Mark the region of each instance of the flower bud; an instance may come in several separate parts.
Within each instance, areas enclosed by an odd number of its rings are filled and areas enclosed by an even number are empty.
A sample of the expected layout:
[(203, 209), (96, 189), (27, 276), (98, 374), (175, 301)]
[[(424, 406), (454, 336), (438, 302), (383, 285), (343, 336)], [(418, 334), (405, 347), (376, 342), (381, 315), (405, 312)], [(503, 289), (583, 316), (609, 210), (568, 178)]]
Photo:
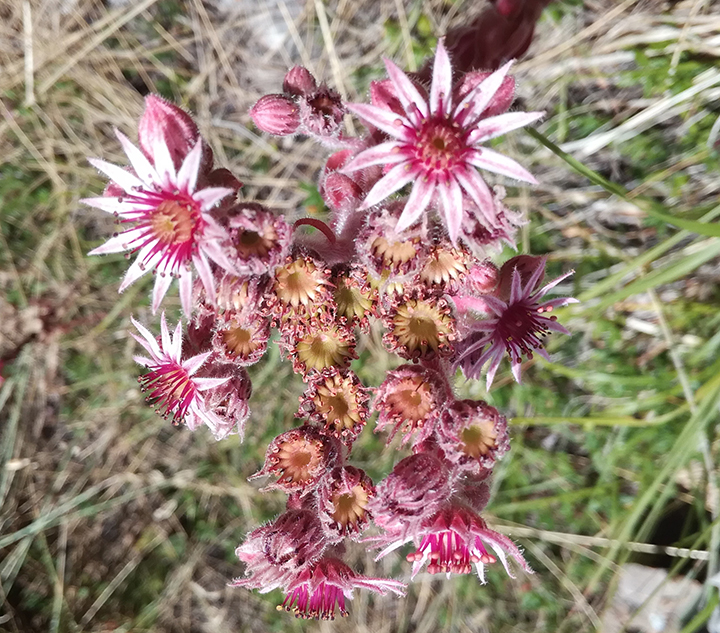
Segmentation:
[(189, 114), (177, 106), (159, 96), (150, 94), (145, 99), (145, 108), (138, 125), (138, 139), (141, 149), (150, 160), (155, 164), (155, 148), (163, 144), (167, 147), (176, 169), (179, 169), (184, 159), (197, 142), (203, 142), (203, 156), (200, 169), (200, 173), (209, 171), (212, 166), (213, 158), (212, 149), (202, 140), (197, 126)]
[(292, 99), (282, 95), (271, 95), (264, 96), (250, 109), (249, 113), (254, 123), (261, 131), (278, 136), (292, 135), (296, 132), (300, 124), (298, 108)]
[(295, 66), (289, 70), (285, 76), (283, 83), (283, 92), (293, 95), (307, 95), (315, 91), (317, 87), (316, 81), (312, 74), (305, 68), (301, 66)]
[[(485, 109), (482, 114), (483, 118), (491, 117), (506, 112), (513, 102), (515, 93), (515, 82), (514, 78), (510, 76), (506, 76), (503, 80), (499, 88)], [(489, 72), (485, 72), (474, 71), (466, 74), (457, 89), (457, 100), (460, 101), (475, 88), (492, 74)]]

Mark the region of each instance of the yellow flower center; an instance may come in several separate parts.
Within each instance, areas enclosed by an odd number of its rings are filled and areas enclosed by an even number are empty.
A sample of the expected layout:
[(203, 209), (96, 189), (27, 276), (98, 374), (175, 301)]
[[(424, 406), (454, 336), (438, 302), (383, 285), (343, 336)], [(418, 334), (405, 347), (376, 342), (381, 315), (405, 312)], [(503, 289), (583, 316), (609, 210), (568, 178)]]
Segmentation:
[(460, 434), (461, 440), (461, 450), (470, 457), (477, 458), (488, 454), (496, 446), (497, 433), (493, 420), (481, 420), (465, 428)]
[(166, 200), (161, 203), (150, 213), (150, 226), (156, 238), (163, 244), (172, 244), (185, 243), (191, 241), (196, 227), (199, 214), (190, 203), (184, 204), (177, 200)]

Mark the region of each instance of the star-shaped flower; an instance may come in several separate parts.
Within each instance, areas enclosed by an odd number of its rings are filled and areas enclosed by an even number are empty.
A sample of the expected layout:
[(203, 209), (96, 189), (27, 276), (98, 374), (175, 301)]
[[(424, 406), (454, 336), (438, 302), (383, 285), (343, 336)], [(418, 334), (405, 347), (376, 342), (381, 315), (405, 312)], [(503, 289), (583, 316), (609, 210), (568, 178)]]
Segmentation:
[(488, 116), (488, 110), (495, 114), (500, 89), (512, 63), (507, 64), (467, 90), (461, 83), (453, 87), (450, 59), (441, 38), (436, 51), (429, 97), (425, 96), (417, 85), (391, 61), (386, 59), (385, 64), (397, 102), (386, 100), (383, 105), (347, 104), (347, 108), (376, 128), (386, 133), (391, 139), (360, 152), (342, 171), (351, 172), (379, 164), (389, 169), (368, 193), (360, 209), (371, 207), (412, 182), (413, 186), (396, 230), (404, 230), (418, 220), (429, 206), (436, 206), (454, 243), (457, 239), (463, 218), (463, 196), (468, 196), (475, 204), (478, 216), (488, 228), (499, 226), (492, 192), (476, 168), (482, 169), (530, 183), (536, 183), (535, 178), (515, 161), (481, 144), (537, 120), (542, 116), (541, 112), (510, 112)]
[(213, 278), (208, 257), (225, 268), (231, 267), (219, 245), (226, 236), (221, 228), (208, 213), (220, 200), (233, 193), (233, 189), (222, 187), (196, 188), (203, 151), (202, 142), (199, 138), (177, 171), (166, 143), (160, 137), (156, 138), (152, 153), (153, 163), (120, 132), (115, 132), (130, 162), (131, 170), (99, 159), (90, 159), (91, 164), (109, 177), (113, 181), (112, 192), (121, 191), (120, 195), (109, 195), (81, 200), (85, 204), (116, 215), (121, 223), (132, 223), (133, 226), (114, 236), (101, 246), (91, 251), (91, 255), (130, 251), (139, 253), (128, 270), (119, 288), (120, 293), (149, 270), (157, 272), (152, 298), (152, 308), (155, 313), (174, 278), (179, 278), (181, 300), (184, 312), (189, 316), (192, 311), (192, 279), (191, 264), (195, 267), (210, 298), (215, 296)]
[(195, 376), (196, 372), (207, 360), (211, 352), (203, 353), (181, 361), (182, 343), (182, 325), (179, 321), (173, 335), (170, 334), (164, 312), (161, 318), (161, 343), (141, 324), (133, 318), (130, 319), (141, 335), (131, 334), (148, 353), (149, 357), (135, 356), (134, 361), (150, 370), (140, 380), (143, 390), (148, 392), (147, 400), (156, 406), (159, 413), (165, 417), (169, 417), (176, 423), (184, 422), (190, 430), (194, 430), (202, 423), (206, 424), (219, 440), (223, 437), (227, 424), (208, 408), (202, 392), (222, 385), (231, 378), (205, 378)]

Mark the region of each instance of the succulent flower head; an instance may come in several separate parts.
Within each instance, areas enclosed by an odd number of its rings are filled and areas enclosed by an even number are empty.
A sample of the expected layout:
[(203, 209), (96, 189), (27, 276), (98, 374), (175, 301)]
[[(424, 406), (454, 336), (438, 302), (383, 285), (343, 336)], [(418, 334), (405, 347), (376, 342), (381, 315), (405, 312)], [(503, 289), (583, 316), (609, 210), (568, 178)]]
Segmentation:
[(230, 253), (228, 257), (234, 267), (234, 272), (241, 276), (260, 275), (272, 271), (283, 262), (287, 254), (292, 236), (291, 228), (283, 217), (256, 203), (242, 203), (228, 210), (227, 228), (229, 239), (224, 245)]
[(446, 380), (435, 370), (419, 365), (403, 365), (394, 370), (387, 372), (385, 380), (375, 391), (374, 409), (379, 413), (377, 423), (376, 432), (382, 431), (388, 426), (392, 426), (388, 439), (388, 444), (398, 431), (402, 431), (402, 444), (406, 443), (418, 431), (415, 442), (422, 441), (433, 432), (435, 424), (452, 395)]
[[(395, 96), (402, 106), (402, 114), (391, 107), (365, 104), (347, 104), (348, 109), (370, 124), (388, 135), (390, 140), (363, 151), (344, 169), (348, 172), (378, 164), (390, 169), (369, 192), (361, 208), (369, 208), (412, 182), (411, 193), (397, 227), (398, 232), (413, 225), (431, 204), (436, 206), (454, 244), (459, 236), (463, 215), (463, 196), (468, 196), (476, 205), (475, 212), (490, 228), (497, 224), (496, 209), (491, 191), (476, 169), (482, 169), (534, 184), (533, 176), (514, 161), (482, 145), (486, 141), (528, 124), (542, 117), (541, 113), (509, 113), (487, 116), (487, 110), (496, 111), (496, 99), (510, 66), (506, 65), (479, 83), (461, 97), (457, 87), (453, 89), (450, 59), (441, 38), (437, 45), (429, 96), (425, 95), (394, 63), (386, 59), (385, 63)], [(507, 101), (503, 91), (502, 102)]]
[(192, 311), (192, 265), (196, 269), (209, 297), (214, 297), (214, 282), (209, 259), (228, 269), (229, 264), (220, 245), (226, 234), (210, 215), (211, 209), (221, 200), (234, 193), (234, 189), (227, 187), (197, 187), (203, 148), (199, 139), (187, 154), (177, 171), (169, 149), (160, 136), (155, 137), (155, 144), (152, 148), (153, 163), (120, 132), (115, 132), (132, 166), (132, 171), (98, 159), (90, 159), (91, 164), (111, 178), (120, 195), (83, 199), (83, 203), (113, 214), (118, 218), (120, 223), (133, 225), (90, 252), (90, 254), (106, 254), (126, 251), (137, 252), (137, 257), (128, 270), (119, 288), (120, 293), (149, 270), (157, 272), (152, 297), (153, 313), (157, 310), (173, 279), (178, 278), (180, 282), (180, 295), (184, 313), (189, 316)]
[(263, 468), (250, 477), (252, 479), (275, 474), (278, 478), (275, 483), (266, 486), (265, 490), (279, 489), (289, 493), (299, 492), (302, 496), (313, 490), (330, 468), (334, 467), (340, 453), (340, 446), (335, 438), (322, 434), (319, 429), (306, 425), (280, 434), (268, 446)]
[(375, 487), (372, 481), (363, 470), (350, 466), (337, 466), (323, 481), (318, 489), (318, 502), (320, 519), (334, 539), (338, 540), (345, 536), (357, 538), (367, 525), (371, 517), (368, 505), (375, 495)]
[(495, 464), (509, 449), (509, 439), (507, 429), (507, 420), (493, 407), (482, 401), (466, 400), (453, 401), (444, 411), (438, 426), (437, 440), (439, 446), (443, 451), (446, 459), (462, 470), (478, 474), (492, 469)]
[(194, 431), (200, 424), (206, 424), (219, 440), (223, 435), (226, 423), (215, 414), (207, 404), (204, 392), (221, 386), (228, 381), (231, 377), (200, 377), (195, 374), (210, 357), (211, 352), (207, 352), (182, 360), (182, 323), (179, 322), (173, 334), (170, 334), (164, 312), (161, 317), (161, 338), (160, 342), (141, 324), (131, 317), (132, 322), (141, 335), (131, 334), (150, 356), (134, 356), (135, 361), (149, 370), (145, 375), (139, 378), (143, 391), (148, 392), (147, 401), (155, 406), (165, 418), (171, 418), (175, 425), (184, 422), (189, 429)]
[[(478, 378), (484, 363), (490, 361), (487, 371), (487, 389), (491, 386), (502, 357), (507, 353), (510, 357), (513, 376), (518, 383), (521, 378), (521, 364), (523, 356), (531, 360), (534, 351), (545, 358), (549, 358), (544, 348), (544, 338), (552, 331), (569, 334), (568, 330), (558, 323), (555, 316), (543, 316), (556, 308), (578, 302), (573, 298), (565, 297), (543, 301), (544, 296), (555, 286), (572, 274), (571, 270), (538, 289), (545, 272), (546, 257), (535, 258), (535, 267), (531, 274), (523, 281), (522, 267), (528, 268), (528, 260), (522, 259), (519, 267), (512, 267), (509, 296), (504, 300), (497, 296), (459, 297), (455, 302), (457, 308), (487, 315), (483, 320), (476, 320), (469, 325), (470, 332), (459, 344), (455, 365), (461, 367), (467, 377)], [(499, 289), (506, 287), (501, 280), (506, 273), (501, 271)]]
[(220, 425), (214, 431), (216, 439), (224, 439), (229, 436), (235, 434), (239, 435), (242, 442), (246, 422), (250, 416), (249, 401), (252, 391), (252, 385), (250, 377), (244, 368), (235, 363), (227, 363), (221, 362), (217, 359), (213, 359), (202, 367), (201, 371), (204, 377), (228, 377), (226, 382), (208, 389), (204, 394), (207, 408), (220, 420)]
[(358, 377), (351, 371), (342, 371), (332, 368), (322, 374), (315, 374), (309, 382), (308, 387), (300, 399), (301, 405), (298, 417), (307, 417), (312, 421), (323, 425), (323, 431), (347, 442), (352, 442), (363, 429), (367, 420), (369, 395), (367, 390), (361, 383)]
[(308, 321), (305, 325), (305, 332), (297, 338), (289, 337), (281, 342), (292, 358), (294, 372), (307, 376), (314, 372), (324, 372), (347, 368), (351, 359), (355, 358), (355, 336), (349, 327), (337, 324), (320, 322), (313, 320)]
[(383, 341), (389, 351), (393, 352), (404, 358), (412, 360), (421, 359), (431, 359), (437, 355), (448, 356), (453, 353), (452, 344), (456, 337), (456, 325), (448, 300), (443, 297), (421, 296), (410, 298), (403, 298), (394, 305), (385, 319), (387, 331), (383, 337)]
[(404, 595), (406, 586), (401, 582), (389, 579), (371, 578), (357, 574), (348, 566), (337, 558), (324, 557), (309, 568), (297, 573), (287, 586), (285, 599), (278, 609), (294, 613), (297, 618), (325, 620), (334, 620), (336, 608), (344, 618), (348, 613), (345, 606), (345, 599), (352, 599), (352, 593), (355, 588), (367, 589), (382, 595), (392, 592), (398, 595)]

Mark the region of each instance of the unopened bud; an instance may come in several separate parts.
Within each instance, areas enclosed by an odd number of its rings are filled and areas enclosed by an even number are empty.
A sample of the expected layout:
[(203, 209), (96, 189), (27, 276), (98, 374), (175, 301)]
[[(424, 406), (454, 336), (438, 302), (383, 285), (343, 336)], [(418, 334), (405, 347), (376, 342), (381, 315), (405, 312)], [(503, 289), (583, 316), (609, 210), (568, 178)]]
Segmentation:
[[(150, 94), (145, 99), (145, 108), (138, 125), (138, 139), (140, 147), (149, 159), (155, 163), (156, 148), (163, 143), (167, 148), (177, 170), (187, 155), (200, 139), (200, 134), (197, 126), (189, 114), (177, 106), (159, 96)], [(201, 166), (201, 172), (210, 169), (212, 165), (212, 150), (203, 142), (203, 160)]]
[(378, 81), (372, 81), (370, 85), (370, 98), (372, 104), (380, 108), (389, 109), (400, 115), (404, 115), (404, 110), (401, 103), (398, 98), (395, 91), (394, 86), (390, 79)]
[(293, 135), (300, 125), (300, 120), (297, 106), (291, 99), (282, 95), (265, 95), (251, 108), (249, 113), (256, 126), (262, 131), (279, 136)]
[(284, 79), (283, 86), (284, 93), (295, 95), (307, 95), (315, 91), (317, 87), (316, 81), (312, 74), (305, 68), (301, 66), (295, 66), (287, 72)]

